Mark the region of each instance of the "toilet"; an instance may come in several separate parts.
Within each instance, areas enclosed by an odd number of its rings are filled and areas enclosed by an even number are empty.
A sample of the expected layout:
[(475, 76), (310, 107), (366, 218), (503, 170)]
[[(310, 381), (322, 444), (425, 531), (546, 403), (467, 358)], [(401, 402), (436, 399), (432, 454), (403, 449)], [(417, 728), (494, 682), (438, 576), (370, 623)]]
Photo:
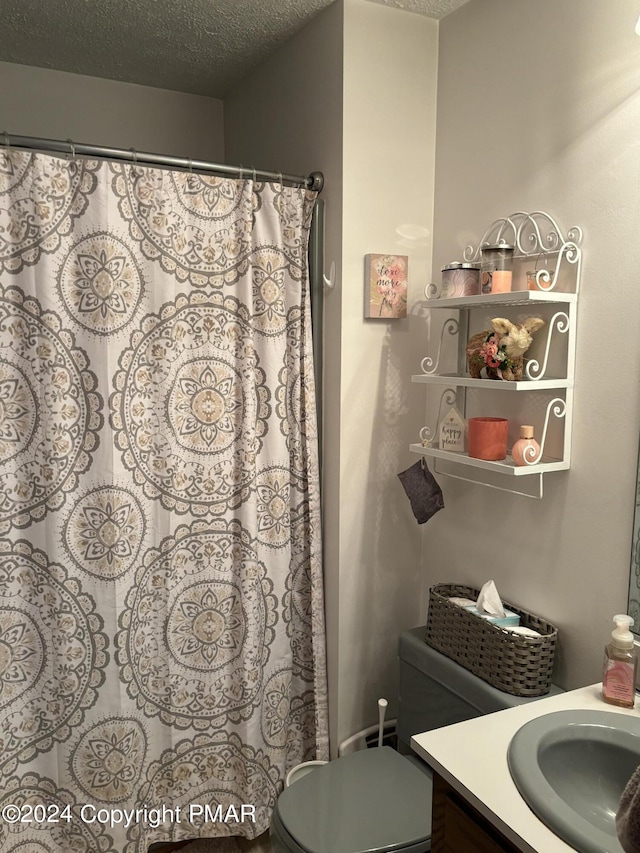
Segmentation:
[[(424, 626), (402, 633), (399, 643), (400, 672), (397, 721), (398, 751), (386, 746), (365, 749), (344, 756), (317, 768), (285, 789), (278, 799), (272, 816), (270, 836), (273, 853), (423, 853), (430, 850), (432, 782), (432, 771), (410, 748), (411, 735), (537, 700), (513, 696), (498, 690), (426, 644)], [(553, 684), (547, 696), (563, 692)]]

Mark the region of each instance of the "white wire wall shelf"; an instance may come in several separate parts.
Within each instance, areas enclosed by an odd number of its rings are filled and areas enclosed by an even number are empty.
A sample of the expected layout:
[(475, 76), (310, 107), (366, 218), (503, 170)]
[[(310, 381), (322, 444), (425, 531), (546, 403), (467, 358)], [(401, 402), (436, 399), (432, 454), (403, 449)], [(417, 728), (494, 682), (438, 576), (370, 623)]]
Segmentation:
[[(421, 362), (422, 373), (411, 376), (412, 382), (443, 387), (434, 426), (423, 426), (420, 443), (410, 445), (411, 451), (445, 464), (447, 470), (435, 468), (437, 473), (534, 498), (543, 497), (543, 474), (570, 469), (577, 310), (582, 264), (582, 229), (573, 226), (564, 234), (554, 219), (542, 211), (531, 213), (519, 212), (493, 222), (476, 246), (467, 246), (463, 259), (469, 263), (480, 258), (483, 245), (505, 240), (516, 247), (514, 260), (520, 276), (518, 286), (522, 287), (525, 268), (536, 265), (526, 278), (534, 289), (446, 298), (436, 284), (425, 287), (427, 309), (455, 309), (455, 313), (442, 321), (435, 354), (425, 356)], [(486, 410), (487, 406), (500, 409), (495, 400), (514, 401), (511, 410), (519, 411), (518, 399), (522, 399), (522, 416), (531, 419), (522, 422), (533, 423), (541, 449), (538, 462), (517, 466), (509, 456), (499, 463), (470, 457), (465, 453), (439, 450), (436, 439), (444, 403), (459, 406), (466, 420), (469, 416), (467, 391), (490, 393), (484, 411), (473, 413), (486, 416), (500, 413)], [(544, 312), (546, 331), (539, 332), (529, 357), (525, 356), (522, 380), (510, 381), (470, 377), (467, 370), (465, 348), (473, 318), (495, 311), (501, 316), (517, 315), (536, 305)], [(443, 353), (449, 346), (449, 337), (455, 342), (457, 350), (457, 370), (453, 372), (443, 370)], [(507, 483), (522, 482), (523, 477), (532, 478), (538, 490), (521, 491)], [(530, 392), (547, 396), (532, 405)], [(548, 440), (548, 429), (554, 423), (553, 439)], [(451, 473), (467, 469), (473, 476)], [(535, 416), (525, 411), (525, 400)]]
[(555, 390), (573, 387), (573, 381), (566, 378), (549, 378), (535, 381), (535, 386), (532, 385), (532, 380), (500, 381), (488, 379), (475, 379), (469, 376), (462, 376), (455, 374), (423, 374), (412, 375), (411, 380), (416, 383), (479, 388), (488, 389), (502, 393), (510, 393), (535, 390)]
[(504, 306), (508, 307), (552, 303), (567, 303), (571, 304), (577, 302), (577, 293), (546, 291), (514, 291), (505, 293), (481, 294), (472, 296), (443, 298), (436, 296), (437, 290), (431, 291), (432, 295), (427, 294), (436, 285), (429, 285), (425, 290), (428, 301), (433, 304), (427, 307), (468, 309), (475, 308), (493, 308), (497, 306)]
[(465, 453), (461, 453), (441, 450), (436, 447), (422, 446), (424, 445), (416, 443), (410, 445), (411, 451), (424, 456), (448, 461), (515, 477), (530, 476), (539, 476), (547, 472), (554, 471), (568, 470), (570, 466), (570, 461), (548, 458), (543, 455), (540, 460), (533, 465), (517, 466), (509, 457), (501, 461), (491, 461), (470, 457)]

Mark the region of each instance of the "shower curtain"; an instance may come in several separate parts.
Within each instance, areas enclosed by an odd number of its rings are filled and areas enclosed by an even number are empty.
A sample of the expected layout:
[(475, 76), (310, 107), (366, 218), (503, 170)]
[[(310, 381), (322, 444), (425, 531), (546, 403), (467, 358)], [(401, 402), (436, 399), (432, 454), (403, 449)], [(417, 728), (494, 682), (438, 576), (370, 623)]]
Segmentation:
[(93, 160), (67, 159), (6, 149), (0, 155), (0, 853), (145, 853), (150, 843), (188, 838), (257, 835), (266, 829), (286, 772), (299, 761), (327, 757), (326, 687), (316, 427), (306, 247), (314, 194), (302, 189)]

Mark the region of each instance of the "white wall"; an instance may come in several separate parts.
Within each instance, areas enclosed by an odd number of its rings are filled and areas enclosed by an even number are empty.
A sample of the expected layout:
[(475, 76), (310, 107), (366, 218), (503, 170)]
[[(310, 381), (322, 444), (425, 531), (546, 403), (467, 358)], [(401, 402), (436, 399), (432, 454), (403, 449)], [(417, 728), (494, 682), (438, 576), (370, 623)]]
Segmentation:
[(422, 400), (411, 388), (410, 377), (419, 363), (421, 328), (418, 317), (397, 321), (363, 320), (364, 255), (375, 251), (409, 255), (409, 311), (419, 302), (431, 263), (437, 25), (433, 20), (360, 0), (340, 0), (322, 13), (225, 100), (226, 150), (233, 160), (277, 170), (323, 170), (326, 178), (327, 261), (335, 260), (340, 272), (335, 292), (325, 295), (325, 452), (324, 493), (325, 561), (331, 739), (334, 752), (340, 739), (377, 720), (377, 697), (387, 695), (394, 715), (397, 686), (397, 640), (399, 632), (424, 620), (419, 531), (396, 475), (414, 461), (407, 450), (422, 422)]
[(583, 282), (578, 314), (574, 424), (571, 471), (546, 477), (543, 501), (533, 501), (442, 478), (446, 508), (425, 538), (425, 580), (429, 583), (453, 580), (479, 585), (492, 576), (504, 597), (556, 623), (560, 629), (557, 681), (569, 688), (601, 680), (602, 646), (608, 639), (612, 614), (626, 611), (640, 411), (638, 386), (640, 293), (638, 282), (637, 233), (640, 220), (640, 39), (633, 31), (640, 8), (634, 0), (603, 4), (598, 0), (474, 0), (441, 21), (436, 156), (434, 276), (471, 241), (478, 241), (492, 220), (518, 210), (547, 210), (565, 228), (579, 224), (584, 230)]
[(216, 99), (12, 63), (0, 62), (0, 130), (12, 134), (62, 140), (72, 139), (76, 142), (178, 156), (224, 163), (223, 102)]
[[(341, 420), (340, 533), (340, 667), (339, 726), (341, 738), (377, 720), (377, 698), (385, 695), (390, 701), (389, 717), (396, 713), (398, 633), (423, 622), (425, 610), (420, 552), (421, 535), (396, 474), (417, 461), (407, 450), (423, 423), (424, 398), (409, 378), (419, 370), (423, 338), (423, 319), (416, 313), (431, 266), (436, 81), (438, 24), (433, 19), (361, 0), (346, 0), (344, 39), (344, 195), (343, 199)], [(364, 255), (371, 252), (409, 255), (408, 320), (363, 320)]]

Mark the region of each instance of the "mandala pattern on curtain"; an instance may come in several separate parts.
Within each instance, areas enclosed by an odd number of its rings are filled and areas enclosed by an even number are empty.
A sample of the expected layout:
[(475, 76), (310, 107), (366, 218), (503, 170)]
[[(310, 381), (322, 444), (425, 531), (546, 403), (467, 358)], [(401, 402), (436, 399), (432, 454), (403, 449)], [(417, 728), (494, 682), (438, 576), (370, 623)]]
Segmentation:
[[(306, 256), (313, 193), (280, 186), (9, 150), (0, 155), (0, 807), (43, 805), (72, 817), (55, 823), (0, 823), (0, 853), (145, 853), (150, 843), (187, 838), (256, 835), (265, 830), (287, 771), (299, 761), (328, 756), (316, 421)], [(228, 808), (255, 804), (255, 824), (190, 819), (191, 804)], [(95, 813), (165, 807), (166, 820), (139, 819), (111, 826)]]

